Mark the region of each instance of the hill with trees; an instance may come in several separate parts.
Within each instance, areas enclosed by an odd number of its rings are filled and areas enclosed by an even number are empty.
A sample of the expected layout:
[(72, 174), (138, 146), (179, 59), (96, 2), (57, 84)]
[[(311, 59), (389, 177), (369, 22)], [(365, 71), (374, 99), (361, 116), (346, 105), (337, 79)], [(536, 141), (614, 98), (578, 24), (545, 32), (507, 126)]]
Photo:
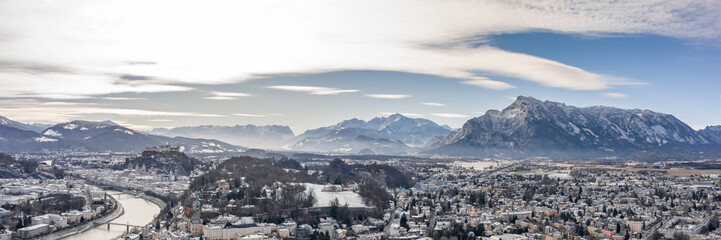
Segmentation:
[(118, 169), (131, 168), (135, 168), (139, 169), (160, 171), (168, 173), (172, 172), (181, 175), (188, 175), (196, 169), (203, 169), (207, 166), (203, 162), (195, 158), (189, 157), (178, 149), (167, 145), (164, 146), (148, 148), (137, 156), (135, 157), (129, 158), (121, 165), (117, 167)]

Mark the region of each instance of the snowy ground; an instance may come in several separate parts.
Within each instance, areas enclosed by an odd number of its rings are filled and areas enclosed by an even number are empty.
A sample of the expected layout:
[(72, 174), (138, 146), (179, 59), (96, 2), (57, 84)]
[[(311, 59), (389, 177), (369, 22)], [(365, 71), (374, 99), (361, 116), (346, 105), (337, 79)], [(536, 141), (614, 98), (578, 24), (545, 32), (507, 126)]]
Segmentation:
[(349, 207), (368, 207), (363, 204), (361, 196), (356, 193), (350, 191), (334, 192), (325, 192), (321, 191), (323, 185), (306, 183), (302, 184), (306, 187), (306, 193), (312, 191), (317, 201), (314, 205), (314, 207), (325, 207), (330, 206), (330, 202), (336, 198), (337, 198), (342, 206), (347, 203)]

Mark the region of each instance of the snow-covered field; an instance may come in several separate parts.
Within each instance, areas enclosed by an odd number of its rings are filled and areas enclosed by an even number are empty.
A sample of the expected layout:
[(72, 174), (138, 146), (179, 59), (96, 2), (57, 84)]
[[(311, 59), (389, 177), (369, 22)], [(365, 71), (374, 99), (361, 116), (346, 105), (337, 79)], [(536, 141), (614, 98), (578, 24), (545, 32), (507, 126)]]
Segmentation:
[(323, 185), (305, 183), (303, 184), (306, 188), (306, 192), (309, 193), (312, 191), (317, 201), (314, 205), (314, 207), (327, 207), (331, 205), (330, 202), (336, 198), (337, 198), (342, 206), (347, 203), (349, 207), (367, 207), (363, 202), (361, 196), (356, 193), (350, 191), (334, 192), (321, 192)]

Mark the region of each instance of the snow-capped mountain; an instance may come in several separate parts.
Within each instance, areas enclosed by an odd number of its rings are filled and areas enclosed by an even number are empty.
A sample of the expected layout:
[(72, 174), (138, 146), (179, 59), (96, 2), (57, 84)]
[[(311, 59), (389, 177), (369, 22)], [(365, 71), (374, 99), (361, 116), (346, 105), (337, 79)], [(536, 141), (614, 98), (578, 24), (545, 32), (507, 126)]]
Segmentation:
[(309, 130), (295, 138), (295, 143), (286, 147), (295, 150), (356, 153), (362, 151), (366, 153), (400, 153), (410, 151), (412, 147), (422, 146), (435, 137), (444, 136), (451, 131), (447, 126), (440, 126), (432, 121), (420, 118), (409, 118), (399, 114), (394, 114), (387, 117), (379, 117), (366, 121), (355, 118), (343, 121), (332, 126)]
[(373, 138), (362, 135), (359, 135), (355, 137), (330, 137), (330, 136), (315, 138), (306, 138), (290, 146), (292, 150), (319, 152), (350, 153), (373, 154), (403, 154), (411, 151), (414, 149), (399, 141), (382, 138)]
[(118, 125), (108, 121), (103, 122), (79, 121), (58, 124), (42, 132), (43, 137), (54, 139), (60, 139), (77, 143), (92, 151), (102, 151), (129, 152), (142, 150), (147, 146), (152, 146), (157, 145), (157, 140), (153, 138), (139, 133), (135, 131)]
[(0, 125), (16, 128), (22, 130), (37, 132), (41, 132), (52, 125), (46, 124), (34, 123), (28, 124), (15, 121), (2, 116), (0, 116)]
[(25, 152), (37, 152), (45, 150), (65, 149), (68, 150), (82, 150), (83, 148), (77, 146), (76, 144), (60, 139), (44, 136), (39, 133), (33, 131), (23, 130), (17, 128), (0, 125), (0, 152), (12, 153)]
[(633, 109), (629, 110), (610, 107), (598, 106), (581, 108), (550, 101), (542, 101), (529, 97), (519, 96), (514, 103), (501, 111), (491, 110), (481, 116), (468, 120), (461, 129), (451, 133), (439, 142), (429, 153), (435, 153), (455, 155), (483, 155), (530, 156), (551, 156), (564, 155), (568, 156), (621, 155), (640, 150), (671, 148), (680, 146), (689, 147), (708, 147), (712, 143), (672, 115), (645, 110)]
[(0, 141), (0, 152), (16, 153), (25, 152), (36, 152), (47, 151), (54, 152), (63, 151), (116, 152), (137, 152), (149, 147), (164, 145), (181, 146), (188, 154), (201, 153), (234, 152), (245, 150), (245, 148), (232, 145), (217, 140), (197, 139), (178, 137), (174, 138), (144, 134), (109, 121), (98, 122), (82, 121), (75, 121), (59, 124), (38, 132), (23, 129), (11, 126), (21, 126), (26, 125), (0, 116)]
[(85, 121), (73, 121), (56, 125), (43, 131), (42, 135), (47, 138), (56, 139), (61, 139), (77, 143), (91, 151), (137, 152), (151, 146), (166, 145), (179, 146), (183, 147), (186, 152), (191, 153), (234, 151), (240, 150), (241, 148), (216, 140), (184, 138), (180, 137), (172, 138), (168, 137), (144, 134), (122, 126), (110, 121), (97, 122)]
[(42, 129), (38, 131), (35, 126), (40, 126), (22, 123), (0, 116), (0, 152), (6, 152), (10, 153), (21, 152), (34, 152), (58, 148), (69, 149), (77, 149), (74, 144), (66, 141), (44, 136), (39, 133)]
[(718, 144), (721, 144), (721, 125), (717, 125), (715, 126), (708, 126), (704, 129), (698, 131), (699, 134), (708, 140)]
[(255, 148), (280, 148), (290, 139), (294, 137), (292, 130), (287, 126), (273, 125), (263, 126), (249, 125), (223, 126), (219, 126), (205, 125), (192, 127), (162, 128), (157, 128), (147, 133), (158, 135), (173, 137), (180, 136), (194, 138), (204, 138), (215, 139), (237, 145)]

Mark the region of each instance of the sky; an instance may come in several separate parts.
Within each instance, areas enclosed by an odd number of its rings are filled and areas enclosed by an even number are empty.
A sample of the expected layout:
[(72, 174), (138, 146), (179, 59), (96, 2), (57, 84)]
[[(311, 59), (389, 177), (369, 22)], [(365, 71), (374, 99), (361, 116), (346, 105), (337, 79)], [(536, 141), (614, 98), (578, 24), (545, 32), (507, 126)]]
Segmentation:
[(394, 113), (429, 119), (456, 128), (491, 109), (503, 109), (521, 95), (579, 106), (605, 105), (623, 108), (639, 108), (672, 114), (696, 129), (721, 124), (721, 2), (713, 0), (579, 1), (558, 0), (536, 1), (427, 1), (423, 0), (395, 1), (366, 0), (362, 1), (131, 1), (40, 1), (0, 0), (0, 115), (22, 122), (57, 123), (75, 120), (111, 120), (135, 129), (204, 125), (269, 124), (288, 125), (296, 134), (351, 118), (369, 119)]

